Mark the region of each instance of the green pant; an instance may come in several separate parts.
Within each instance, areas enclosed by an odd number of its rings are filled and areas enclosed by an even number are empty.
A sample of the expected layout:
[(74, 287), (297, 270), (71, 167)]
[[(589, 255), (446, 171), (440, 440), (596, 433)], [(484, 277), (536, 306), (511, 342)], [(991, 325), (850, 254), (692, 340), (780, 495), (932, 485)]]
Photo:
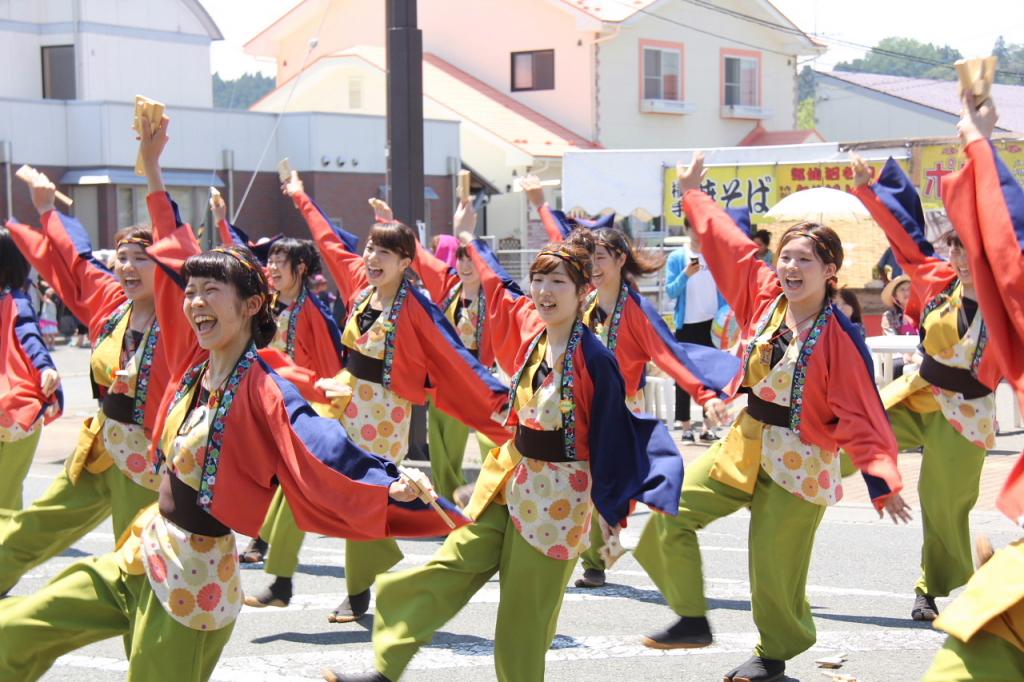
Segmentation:
[(750, 507), (748, 570), (750, 577), (753, 618), (760, 634), (756, 655), (785, 661), (808, 649), (816, 640), (815, 628), (806, 595), (806, 583), (816, 530), (827, 507), (806, 502), (779, 486), (761, 469), (752, 495), (711, 479), (710, 470), (724, 441), (718, 441), (705, 454), (686, 468), (678, 516), (654, 513), (645, 528), (634, 554), (678, 616), (705, 616), (708, 607), (704, 594), (701, 557), (696, 532), (716, 520), (745, 507)]
[(396, 540), (388, 538), (374, 541), (364, 541), (346, 540), (345, 561), (345, 568), (347, 591), (349, 595), (359, 594), (371, 588), (378, 576), (385, 573), (403, 559), (404, 555), (399, 548)]
[(590, 532), (590, 547), (581, 554), (581, 561), (582, 565), (585, 570), (597, 570), (604, 571), (606, 568), (605, 563), (600, 554), (600, 550), (604, 545), (604, 538), (597, 517), (597, 512), (595, 509)]
[(924, 447), (918, 487), (924, 536), (921, 557), (922, 574), (915, 588), (917, 593), (940, 597), (967, 583), (974, 571), (969, 526), (969, 514), (979, 495), (980, 479), (986, 451), (974, 445), (958, 433), (940, 411), (920, 414), (900, 405), (889, 409), (888, 414), (901, 450)]
[(215, 631), (201, 631), (190, 629), (171, 618), (152, 592), (146, 575), (125, 575), (115, 552), (99, 557), (92, 557), (76, 562), (34, 595), (0, 600), (0, 682), (24, 682), (42, 677), (58, 657), (92, 643), (116, 636), (124, 636), (130, 639), (128, 682), (189, 682), (209, 679), (233, 629), (233, 625)]
[(23, 482), (29, 471), (43, 429), (37, 428), (34, 432), (25, 438), (11, 443), (0, 443), (0, 513), (10, 513), (20, 510), (23, 505)]
[(259, 534), (270, 546), (270, 551), (265, 563), (265, 571), (273, 576), (289, 578), (293, 576), (299, 564), (299, 553), (306, 533), (299, 529), (295, 521), (294, 516), (283, 494), (283, 490), (279, 488), (268, 510), (265, 522)]
[(1024, 679), (1024, 652), (1005, 640), (982, 630), (965, 643), (951, 636), (947, 637), (943, 647), (939, 650), (923, 680), (927, 682), (1005, 682)]
[(65, 471), (61, 471), (46, 491), (27, 508), (14, 514), (0, 526), (0, 595), (14, 586), (25, 572), (64, 551), (109, 516), (113, 517), (114, 537), (116, 541), (141, 509), (157, 500), (157, 493), (132, 482), (114, 465), (98, 475), (83, 471), (76, 484), (72, 484)]
[[(469, 427), (441, 410), (431, 402), (428, 415), (428, 430), (429, 454), (432, 480), (435, 489), (440, 496), (451, 499), (455, 490), (467, 483), (462, 468), (465, 449), (469, 433)], [(482, 433), (477, 433), (478, 444), (482, 455), (488, 452), (495, 447), (495, 443)]]
[(566, 584), (577, 562), (549, 558), (528, 544), (515, 529), (505, 506), (492, 503), (475, 523), (454, 531), (430, 561), (424, 566), (381, 577), (378, 584), (373, 640), (378, 670), (391, 680), (398, 680), (417, 650), (432, 639), (434, 632), (457, 614), (469, 600), (495, 573), (499, 573), (500, 596), (494, 640), (494, 656), (497, 678), (502, 682), (534, 682), (544, 679), (545, 655), (553, 640)]

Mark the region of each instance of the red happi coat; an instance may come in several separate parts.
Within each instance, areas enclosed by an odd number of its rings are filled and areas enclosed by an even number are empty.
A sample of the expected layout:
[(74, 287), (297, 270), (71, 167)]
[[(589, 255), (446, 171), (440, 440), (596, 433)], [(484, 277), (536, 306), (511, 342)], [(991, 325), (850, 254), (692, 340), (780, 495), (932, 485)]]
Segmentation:
[[(226, 526), (253, 537), (258, 534), (279, 483), (302, 530), (362, 541), (394, 536), (433, 536), (448, 533), (448, 526), (423, 502), (398, 503), (389, 498), (389, 487), (398, 477), (397, 467), (387, 459), (367, 453), (356, 445), (336, 420), (318, 417), (294, 386), (273, 371), (251, 346), (240, 359), (240, 381), (226, 388), (225, 413), (214, 420), (210, 437), (202, 459), (203, 476), (197, 504)], [(175, 380), (163, 396), (154, 437), (154, 458), (158, 463), (170, 454), (158, 451), (164, 424), (184, 382), (194, 377), (209, 355), (199, 345), (183, 309), (183, 282), (180, 275), (185, 259), (202, 251), (191, 227), (181, 222), (175, 205), (166, 191), (149, 194), (147, 201), (154, 227), (167, 236), (146, 250), (159, 266), (155, 279), (157, 314), (165, 335), (176, 340), (168, 358)], [(470, 522), (449, 503), (442, 501), (449, 515), (459, 526)]]
[[(341, 333), (331, 314), (310, 291), (304, 289), (300, 296), (304, 297), (295, 320), (294, 346), (290, 357), (276, 349), (261, 349), (260, 354), (275, 370), (298, 387), (306, 399), (320, 402), (329, 402), (321, 391), (315, 390), (313, 386), (318, 379), (335, 377), (342, 369)], [(258, 245), (252, 244), (241, 230), (222, 219), (217, 223), (222, 243), (240, 245), (252, 249), (260, 261), (265, 261), (274, 240)]]
[[(963, 169), (942, 178), (942, 192), (947, 211), (967, 251), (978, 300), (988, 331), (987, 355), (1015, 389), (1024, 410), (1024, 192), (988, 140), (978, 140), (966, 145), (967, 163)], [(1010, 474), (997, 502), (998, 508), (1018, 524), (1024, 524), (1024, 454)]]
[[(910, 180), (896, 162), (891, 159), (886, 163), (876, 183), (858, 187), (853, 191), (884, 231), (899, 265), (910, 278), (915, 295), (926, 311), (937, 298), (944, 295), (959, 282), (955, 269), (946, 261), (934, 255), (932, 246), (926, 239), (924, 217), (919, 198)], [(1002, 377), (994, 354), (986, 343), (977, 370), (977, 380), (994, 391)], [(988, 318), (982, 310), (987, 333), (989, 327)], [(924, 318), (917, 320), (923, 328)]]
[[(115, 276), (92, 256), (92, 249), (87, 232), (80, 222), (55, 210), (51, 210), (41, 215), (42, 231), (11, 222), (7, 225), (21, 252), (46, 281), (52, 285), (57, 294), (73, 315), (88, 326), (90, 340), (95, 343), (110, 320), (128, 300), (120, 283)], [(158, 333), (150, 366), (139, 370), (148, 372), (147, 398), (142, 406), (144, 410), (143, 426), (147, 435), (151, 434), (156, 420), (159, 398), (167, 387), (169, 376), (167, 357), (168, 347), (175, 342)], [(110, 377), (94, 377), (100, 386), (101, 394), (109, 387)], [(154, 240), (160, 237), (158, 229), (154, 225)]]
[[(441, 410), (499, 444), (509, 439), (509, 433), (491, 417), (503, 413), (508, 403), (507, 389), (461, 344), (454, 330), (437, 307), (411, 286), (409, 294), (396, 319), (390, 371), (391, 388), (398, 396), (416, 404), (423, 404), (430, 395)], [(349, 310), (353, 311), (358, 298), (369, 286), (364, 259), (353, 252), (308, 195), (300, 192), (292, 198), (303, 215)]]
[[(28, 296), (20, 290), (2, 290), (0, 294), (0, 427), (8, 427), (14, 424), (27, 431), (44, 414), (45, 423), (49, 423), (60, 416), (63, 402), (63, 395), (60, 389), (47, 398), (40, 387), (41, 371), (56, 368), (45, 345)], [(47, 407), (53, 404), (58, 408), (46, 414)]]
[[(794, 378), (791, 413), (791, 426), (803, 441), (830, 452), (845, 449), (859, 469), (885, 483), (868, 488), (877, 507), (888, 495), (902, 490), (902, 480), (896, 465), (898, 446), (874, 383), (872, 360), (859, 334), (834, 308), (811, 353), (801, 357)], [(756, 246), (716, 202), (699, 190), (688, 190), (683, 198), (683, 209), (701, 239), (702, 251), (717, 285), (734, 312), (743, 334), (745, 351), (743, 366), (749, 361), (749, 345), (761, 321), (771, 314), (783, 291), (775, 271), (756, 257)]]
[[(417, 243), (417, 256), (411, 266), (420, 277), (431, 296), (433, 303), (446, 312), (443, 307), (445, 302), (460, 292), (461, 282), (456, 272), (444, 262), (426, 250), (421, 244)], [(483, 328), (480, 338), (480, 346), (478, 350), (478, 358), (485, 367), (492, 367), (495, 361), (493, 351), (491, 347), (491, 333), (484, 311), (480, 311)]]

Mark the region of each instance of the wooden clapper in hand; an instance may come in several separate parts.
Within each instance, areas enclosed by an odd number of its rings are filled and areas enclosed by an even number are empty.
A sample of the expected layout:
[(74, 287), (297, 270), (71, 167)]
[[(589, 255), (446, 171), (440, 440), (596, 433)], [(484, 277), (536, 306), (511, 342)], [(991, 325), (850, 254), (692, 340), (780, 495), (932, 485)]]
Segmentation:
[[(135, 99), (135, 104), (133, 124), (133, 129), (141, 136), (143, 133), (143, 120), (148, 119), (153, 130), (159, 126), (165, 112), (165, 106), (164, 104), (141, 95), (137, 95)], [(145, 176), (145, 171), (140, 151), (136, 161), (135, 169), (135, 173), (140, 176)]]
[(438, 504), (434, 496), (432, 487), (425, 474), (417, 470), (399, 466), (399, 471), (407, 480), (419, 499), (430, 506), (444, 521), (448, 527), (454, 530), (457, 527), (455, 523), (442, 507)]

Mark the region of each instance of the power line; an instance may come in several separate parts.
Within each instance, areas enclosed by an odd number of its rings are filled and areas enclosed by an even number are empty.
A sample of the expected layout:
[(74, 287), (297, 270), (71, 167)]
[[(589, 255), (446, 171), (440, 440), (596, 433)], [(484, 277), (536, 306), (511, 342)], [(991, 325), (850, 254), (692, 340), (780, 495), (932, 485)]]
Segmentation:
[[(849, 47), (868, 50), (877, 54), (947, 69), (955, 70), (955, 64), (875, 46), (871, 46), (823, 34), (813, 34), (814, 38)], [(715, 5), (707, 0), (682, 0), (698, 7), (785, 33), (805, 38), (809, 35), (794, 26), (782, 24), (734, 10)], [(1024, 72), (1000, 70), (1003, 75), (1013, 76), (1024, 79)]]

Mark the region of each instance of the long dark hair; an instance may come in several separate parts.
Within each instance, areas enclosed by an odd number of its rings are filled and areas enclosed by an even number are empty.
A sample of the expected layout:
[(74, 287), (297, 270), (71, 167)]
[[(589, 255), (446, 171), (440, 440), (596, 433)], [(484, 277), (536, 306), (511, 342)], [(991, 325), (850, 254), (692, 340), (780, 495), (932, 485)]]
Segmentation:
[(658, 271), (664, 266), (666, 259), (665, 254), (650, 253), (642, 249), (637, 249), (623, 232), (615, 228), (601, 228), (594, 231), (594, 236), (597, 246), (602, 246), (614, 257), (618, 255), (625, 255), (626, 259), (621, 270), (624, 276), (634, 284), (638, 278)]
[(8, 288), (20, 290), (28, 279), (30, 269), (28, 263), (20, 251), (15, 241), (7, 228), (0, 226), (0, 289)]
[(852, 308), (852, 312), (849, 318), (853, 323), (862, 324), (862, 309), (858, 298), (854, 292), (844, 287), (839, 289), (837, 294), (842, 300), (846, 304)]
[(293, 272), (298, 276), (300, 264), (306, 267), (302, 277), (302, 286), (307, 287), (311, 278), (321, 272), (321, 261), (319, 253), (314, 243), (310, 240), (287, 237), (276, 241), (270, 249), (268, 257), (272, 257), (276, 254), (283, 254), (288, 262)]
[(826, 295), (829, 301), (836, 296), (838, 280), (837, 275), (841, 268), (844, 258), (844, 252), (841, 240), (834, 230), (820, 223), (804, 222), (792, 226), (785, 231), (779, 241), (775, 256), (778, 264), (781, 251), (787, 243), (801, 237), (809, 238), (813, 243), (815, 252), (824, 265), (834, 264), (836, 268), (836, 275), (829, 279), (826, 285)]
[(214, 249), (191, 257), (186, 260), (182, 269), (182, 276), (186, 281), (193, 277), (204, 277), (228, 284), (235, 288), (240, 298), (244, 299), (254, 296), (261, 296), (261, 307), (251, 320), (253, 341), (260, 348), (265, 347), (273, 338), (276, 332), (276, 324), (270, 308), (269, 286), (261, 265), (251, 251), (244, 246), (232, 245)]

